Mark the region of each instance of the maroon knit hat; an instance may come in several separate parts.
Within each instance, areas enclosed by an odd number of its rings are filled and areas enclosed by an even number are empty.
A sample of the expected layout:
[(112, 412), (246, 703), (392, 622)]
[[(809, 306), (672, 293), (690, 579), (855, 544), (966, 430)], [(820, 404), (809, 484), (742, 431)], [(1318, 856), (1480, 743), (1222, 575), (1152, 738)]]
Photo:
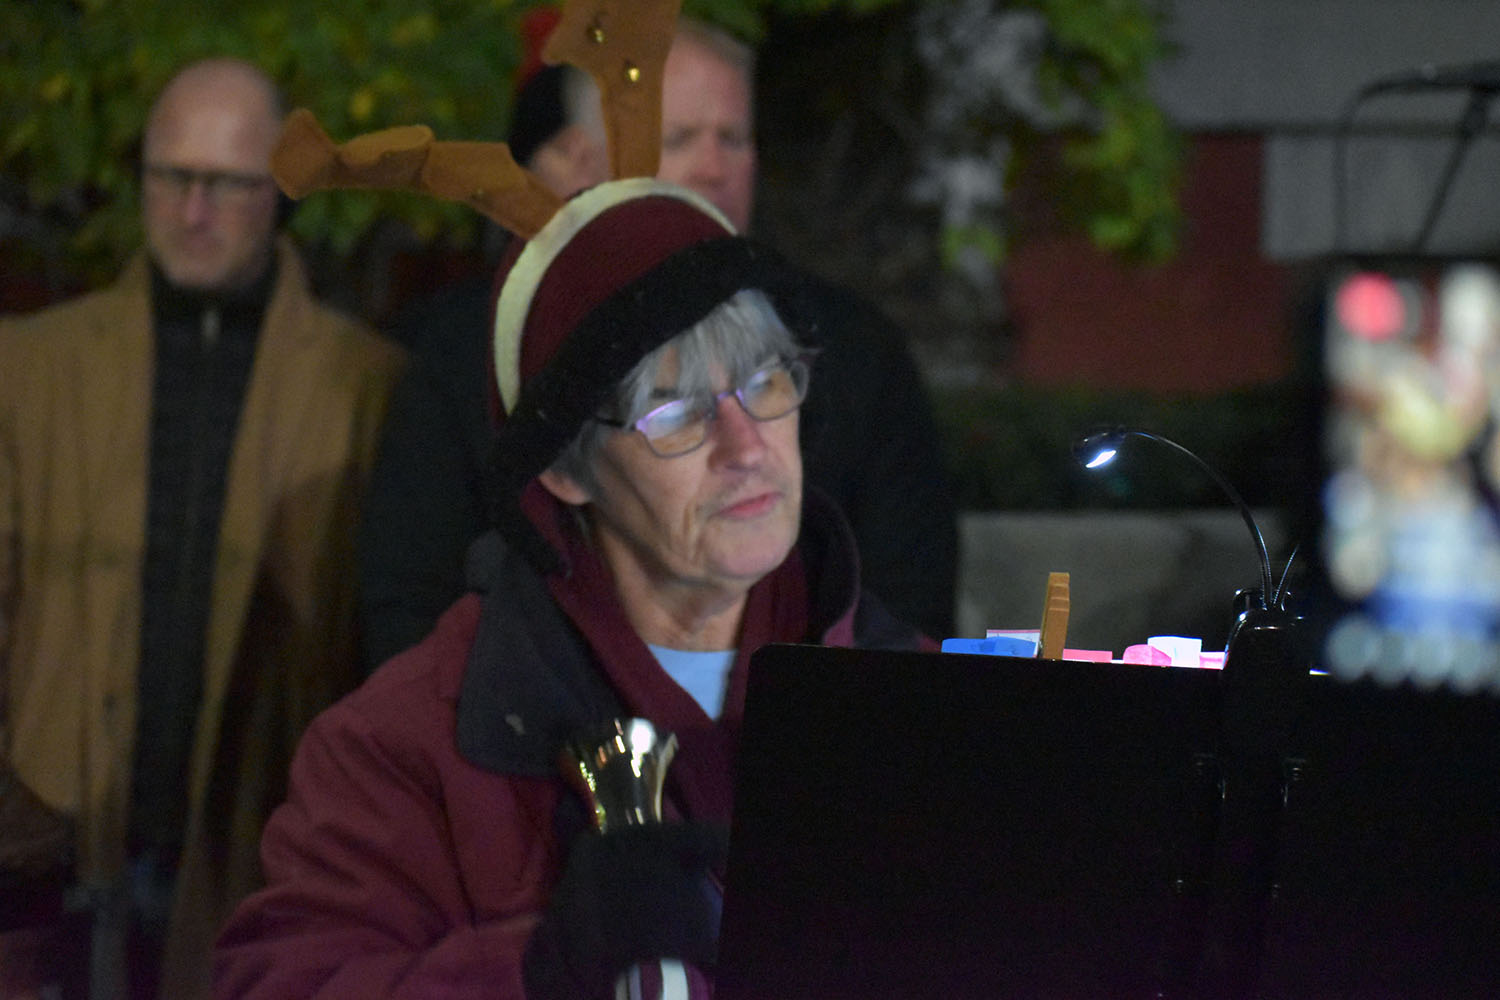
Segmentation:
[(556, 459), (590, 418), (611, 400), (619, 384), (643, 357), (699, 321), (741, 289), (756, 288), (775, 296), (788, 282), (788, 271), (779, 255), (734, 233), (733, 227), (711, 204), (693, 192), (645, 177), (604, 183), (575, 197), (532, 239), (512, 250), (500, 265), (493, 362), (502, 417), (496, 448), (497, 487), (512, 496)]

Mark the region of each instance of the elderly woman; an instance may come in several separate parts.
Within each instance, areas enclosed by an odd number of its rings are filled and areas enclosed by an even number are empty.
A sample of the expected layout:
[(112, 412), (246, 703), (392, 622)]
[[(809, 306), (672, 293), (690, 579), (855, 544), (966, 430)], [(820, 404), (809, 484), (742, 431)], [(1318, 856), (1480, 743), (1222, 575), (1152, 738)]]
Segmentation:
[[(269, 887), (243, 905), (221, 935), (215, 982), (220, 996), (611, 997), (617, 977), (630, 967), (677, 970), (680, 989), (706, 996), (717, 931), (717, 879), (730, 812), (730, 769), (750, 653), (770, 641), (914, 647), (925, 642), (860, 592), (853, 547), (840, 514), (803, 489), (797, 411), (809, 389), (810, 361), (773, 305), (784, 271), (695, 194), (649, 179), (608, 182), (575, 198), (508, 262), (496, 309), (495, 376), (503, 417), (496, 445), (497, 525), (470, 553), (472, 592), (454, 605), (424, 642), (389, 662), (360, 689), (323, 715), (304, 737), (293, 768), (289, 798), (266, 828), (262, 850)], [(665, 784), (665, 824), (595, 832), (556, 766), (559, 748), (570, 735), (622, 715), (645, 718), (680, 741)]]

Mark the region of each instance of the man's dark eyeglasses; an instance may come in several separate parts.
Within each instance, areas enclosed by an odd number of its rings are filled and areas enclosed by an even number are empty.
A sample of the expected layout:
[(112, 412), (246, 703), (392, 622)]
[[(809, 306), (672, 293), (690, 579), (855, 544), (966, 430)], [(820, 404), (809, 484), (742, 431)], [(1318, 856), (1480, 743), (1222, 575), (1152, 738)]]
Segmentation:
[(710, 424), (716, 417), (719, 401), (733, 394), (747, 414), (755, 420), (765, 422), (785, 416), (797, 409), (805, 399), (810, 379), (810, 368), (806, 356), (789, 360), (777, 359), (756, 369), (738, 385), (709, 397), (705, 396), (677, 398), (654, 408), (638, 420), (630, 422), (604, 417), (594, 418), (607, 426), (639, 431), (645, 438), (653, 453), (662, 458), (678, 457), (694, 451), (706, 441)]
[(195, 185), (201, 185), (207, 198), (215, 204), (243, 202), (273, 181), (269, 174), (255, 174), (229, 171), (197, 170), (185, 167), (161, 164), (146, 164), (142, 170), (145, 180), (163, 194), (179, 199), (187, 196)]

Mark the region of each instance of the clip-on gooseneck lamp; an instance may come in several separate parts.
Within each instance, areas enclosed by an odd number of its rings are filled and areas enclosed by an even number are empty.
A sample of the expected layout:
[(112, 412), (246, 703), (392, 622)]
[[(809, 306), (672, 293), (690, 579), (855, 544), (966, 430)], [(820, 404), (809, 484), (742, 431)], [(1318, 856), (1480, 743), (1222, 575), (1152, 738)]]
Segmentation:
[(1297, 628), (1300, 618), (1284, 609), (1286, 572), (1278, 589), (1272, 587), (1271, 566), (1264, 539), (1247, 505), (1228, 481), (1192, 451), (1160, 435), (1132, 429), (1119, 429), (1086, 437), (1073, 448), (1086, 468), (1100, 468), (1114, 458), (1127, 436), (1156, 441), (1188, 457), (1218, 483), (1242, 515), (1258, 550), (1261, 574), (1260, 591), (1240, 591), (1236, 596), (1237, 614), (1227, 645), (1223, 673), (1221, 723), (1217, 747), (1212, 758), (1221, 789), (1220, 828), (1232, 832), (1211, 854), (1208, 879), (1213, 888), (1202, 965), (1194, 973), (1205, 994), (1247, 1000), (1261, 960), (1268, 910), (1264, 902), (1273, 894), (1279, 825), (1285, 792), (1284, 770), (1291, 751), (1295, 726), (1305, 703), (1310, 663)]
[[(1086, 469), (1098, 469), (1114, 461), (1127, 437), (1142, 438), (1166, 446), (1191, 460), (1211, 478), (1229, 498), (1244, 520), (1257, 550), (1261, 578), (1259, 588), (1242, 591), (1237, 597), (1237, 618), (1230, 635), (1226, 657), (1226, 669), (1234, 659), (1238, 648), (1242, 662), (1248, 655), (1248, 646), (1260, 647), (1262, 642), (1249, 643), (1249, 636), (1241, 637), (1246, 629), (1257, 630), (1270, 629), (1281, 632), (1291, 629), (1299, 619), (1285, 610), (1285, 571), (1279, 585), (1274, 583), (1270, 560), (1264, 538), (1249, 507), (1231, 483), (1217, 470), (1188, 448), (1170, 439), (1148, 431), (1126, 428), (1117, 428), (1087, 436), (1074, 445), (1074, 455)], [(1289, 656), (1294, 656), (1289, 634), (1280, 636), (1274, 645)]]

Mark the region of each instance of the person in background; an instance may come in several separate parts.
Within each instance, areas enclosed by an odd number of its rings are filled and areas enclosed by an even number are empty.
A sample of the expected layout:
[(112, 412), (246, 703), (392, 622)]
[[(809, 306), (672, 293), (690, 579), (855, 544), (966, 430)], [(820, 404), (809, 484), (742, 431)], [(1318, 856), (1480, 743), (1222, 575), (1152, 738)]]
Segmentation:
[[(794, 293), (777, 303), (819, 352), (815, 367), (820, 388), (802, 412), (801, 433), (807, 480), (843, 509), (856, 535), (864, 583), (900, 617), (936, 637), (952, 635), (957, 581), (957, 516), (925, 387), (902, 333), (874, 308), (848, 291), (807, 275)], [(443, 610), (465, 590), (465, 552), (484, 527), (488, 490), (484, 472), (491, 443), (484, 375), (490, 323), (490, 283), (478, 281), (439, 297), (406, 319), (400, 339), (417, 347), (411, 372), (397, 392), (372, 483), (359, 547), (366, 662), (368, 670), (424, 637)], [(742, 232), (752, 221), (757, 160), (753, 128), (753, 52), (716, 28), (681, 20), (665, 65), (659, 176), (707, 197)], [(519, 93), (509, 141), (514, 156), (564, 196), (605, 180), (606, 161), (597, 94), (585, 74), (561, 65), (531, 74)]]
[[(744, 239), (699, 195), (649, 177), (597, 184), (574, 198), (505, 261), (496, 312), (494, 392), (503, 414), (493, 452), (494, 526), (471, 550), (472, 590), (459, 598), (422, 642), (393, 658), (309, 728), (294, 762), (288, 800), (272, 817), (262, 842), (270, 886), (241, 904), (218, 940), (214, 987), (221, 998), (468, 997), (602, 1000), (635, 981), (641, 996), (710, 996), (736, 742), (751, 653), (770, 641), (933, 649), (861, 588), (849, 530), (837, 508), (803, 484), (798, 411), (819, 392), (803, 345), (773, 304), (799, 280), (774, 255)], [(679, 742), (666, 777), (662, 823), (591, 830), (592, 810), (565, 784), (557, 753), (567, 739), (625, 718), (644, 719)]]
[(212, 936), (230, 906), (259, 883), (259, 829), (283, 794), (289, 759), (305, 723), (359, 680), (353, 534), (389, 394), (405, 363), (399, 347), (314, 299), (296, 249), (279, 231), (283, 200), (269, 173), (270, 154), (282, 128), (283, 104), (270, 77), (249, 63), (220, 57), (181, 68), (155, 99), (144, 127), (140, 170), (144, 245), (110, 287), (0, 324), (0, 794), (31, 803), (31, 827), (59, 817), (73, 834), (52, 859), (24, 858), (0, 848), (0, 863), (37, 870), (67, 867), (94, 913), (94, 996), (186, 998), (206, 994)]
[[(369, 671), (426, 636), (442, 612), (466, 590), (465, 560), (468, 549), (488, 523), (490, 487), (486, 474), (493, 434), (486, 374), (492, 320), (493, 276), (483, 275), (460, 281), (410, 305), (396, 319), (391, 335), (411, 350), (411, 363), (395, 390), (371, 480), (358, 546), (364, 669)], [(515, 159), (558, 194), (569, 195), (607, 179), (597, 92), (585, 73), (569, 65), (538, 67), (518, 97), (507, 142)]]

